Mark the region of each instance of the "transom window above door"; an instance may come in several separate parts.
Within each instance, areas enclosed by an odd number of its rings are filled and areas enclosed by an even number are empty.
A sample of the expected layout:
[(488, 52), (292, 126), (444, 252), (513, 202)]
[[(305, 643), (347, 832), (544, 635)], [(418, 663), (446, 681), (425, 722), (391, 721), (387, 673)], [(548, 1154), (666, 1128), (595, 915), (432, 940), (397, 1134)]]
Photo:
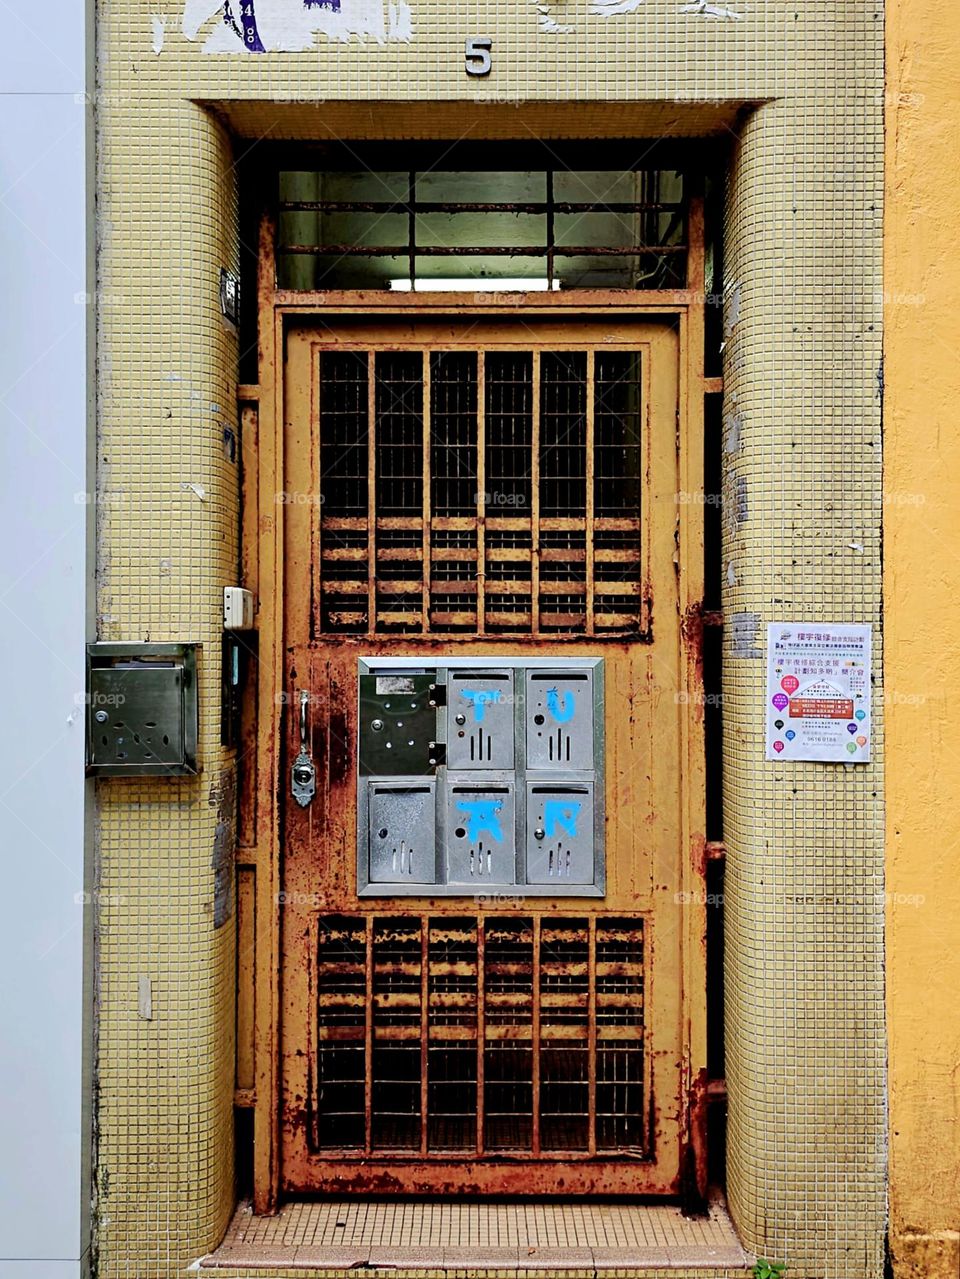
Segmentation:
[(320, 171), (286, 169), (279, 172), (278, 285), (285, 289), (471, 290), (670, 289), (685, 287), (688, 234), (683, 173), (663, 168), (642, 168), (628, 163), (622, 168), (575, 171), (565, 167), (526, 170)]
[(573, 348), (320, 350), (315, 401), (319, 452), (319, 630), (329, 634), (586, 635), (640, 637), (647, 626), (641, 521), (645, 484), (645, 361), (639, 349)]

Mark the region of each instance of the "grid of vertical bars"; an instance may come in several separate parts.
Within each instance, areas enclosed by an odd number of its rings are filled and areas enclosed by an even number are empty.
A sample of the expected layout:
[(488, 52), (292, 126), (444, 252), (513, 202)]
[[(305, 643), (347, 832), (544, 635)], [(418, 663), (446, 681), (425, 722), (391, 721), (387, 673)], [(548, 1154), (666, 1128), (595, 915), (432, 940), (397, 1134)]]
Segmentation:
[(643, 476), (641, 356), (637, 351), (588, 348), (574, 351), (499, 350), (324, 352), (320, 357), (320, 631), (327, 634), (383, 635), (456, 634), (532, 636), (587, 635), (636, 637), (645, 631), (640, 523)]
[(579, 1158), (646, 1155), (644, 1032), (644, 937), (641, 917), (473, 916), (327, 916), (320, 921), (317, 946), (317, 1083), (311, 1135), (315, 1151), (340, 1150), (387, 1157), (514, 1154), (533, 1158), (543, 1153)]

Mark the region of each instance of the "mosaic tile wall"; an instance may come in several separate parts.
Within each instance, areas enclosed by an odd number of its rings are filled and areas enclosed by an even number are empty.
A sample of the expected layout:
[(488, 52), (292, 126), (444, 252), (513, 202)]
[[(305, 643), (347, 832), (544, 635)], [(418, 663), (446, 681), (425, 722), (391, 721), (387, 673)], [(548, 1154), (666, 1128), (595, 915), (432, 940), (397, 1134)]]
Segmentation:
[(99, 341), (99, 626), (102, 639), (200, 641), (200, 777), (101, 781), (98, 786), (98, 1141), (96, 1218), (100, 1275), (168, 1276), (226, 1227), (233, 1201), (233, 1015), (235, 976), (234, 918), (214, 925), (214, 862), (232, 830), (235, 762), (220, 746), (219, 668), (223, 585), (236, 580), (238, 552), (238, 475), (235, 390), (236, 340), (219, 313), (219, 266), (237, 264), (231, 146), (222, 127), (192, 103), (115, 103), (101, 109), (99, 219), (101, 318)]
[[(235, 429), (236, 340), (219, 314), (219, 267), (236, 265), (234, 159), (224, 120), (234, 122), (237, 155), (264, 138), (287, 136), (485, 136), (581, 136), (719, 131), (717, 144), (734, 148), (727, 216), (726, 484), (747, 495), (724, 518), (726, 641), (727, 1067), (731, 1090), (728, 1193), (746, 1248), (789, 1264), (790, 1279), (873, 1279), (881, 1274), (883, 1221), (882, 853), (879, 766), (774, 765), (763, 762), (761, 659), (767, 620), (879, 620), (880, 437), (879, 432), (882, 9), (872, 4), (570, 0), (509, 6), (348, 0), (303, 10), (298, 0), (258, 0), (261, 53), (242, 51), (248, 31), (239, 3), (220, 0), (178, 0), (161, 13), (129, 0), (99, 4), (99, 448), (101, 503), (98, 605), (101, 637), (202, 640), (201, 779), (193, 781), (100, 784), (98, 1244), (101, 1276), (172, 1276), (219, 1241), (232, 1209), (233, 925), (213, 927), (214, 851), (233, 764), (219, 745), (219, 590), (236, 576), (237, 474), (224, 433)], [(482, 32), (494, 36), (494, 74), (476, 84), (463, 74), (464, 39)], [(151, 1018), (138, 1012), (139, 978), (151, 981)], [(429, 108), (437, 100), (461, 104), (448, 114)]]
[[(725, 488), (746, 479), (747, 518), (724, 518), (725, 614), (740, 625), (725, 628), (724, 699), (724, 798), (727, 869), (726, 1068), (729, 1088), (728, 1179), (732, 1205), (743, 1235), (763, 1255), (789, 1261), (789, 1274), (870, 1276), (882, 1274), (885, 1158), (883, 983), (882, 728), (875, 715), (872, 765), (766, 763), (757, 712), (765, 697), (765, 623), (774, 619), (874, 623), (873, 671), (880, 664), (880, 366), (878, 265), (881, 169), (878, 138), (859, 139), (866, 99), (853, 96), (827, 111), (821, 100), (765, 107), (746, 127), (734, 166), (727, 215), (728, 268), (738, 294), (727, 311), (729, 332), (725, 376)], [(798, 129), (805, 145), (801, 163), (784, 163)], [(858, 136), (855, 161), (848, 137)]]

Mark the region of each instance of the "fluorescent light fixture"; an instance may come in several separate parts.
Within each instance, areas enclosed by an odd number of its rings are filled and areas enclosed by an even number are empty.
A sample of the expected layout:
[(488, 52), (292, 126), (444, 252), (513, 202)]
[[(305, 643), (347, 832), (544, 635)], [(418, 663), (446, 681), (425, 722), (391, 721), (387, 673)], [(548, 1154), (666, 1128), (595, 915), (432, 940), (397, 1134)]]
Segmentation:
[[(520, 292), (549, 291), (551, 286), (546, 278), (538, 277), (522, 278), (442, 278), (417, 279), (414, 289), (410, 278), (390, 279), (390, 287), (392, 291), (489, 292), (503, 292), (516, 291)], [(559, 291), (560, 285), (559, 280), (553, 280), (552, 291)]]

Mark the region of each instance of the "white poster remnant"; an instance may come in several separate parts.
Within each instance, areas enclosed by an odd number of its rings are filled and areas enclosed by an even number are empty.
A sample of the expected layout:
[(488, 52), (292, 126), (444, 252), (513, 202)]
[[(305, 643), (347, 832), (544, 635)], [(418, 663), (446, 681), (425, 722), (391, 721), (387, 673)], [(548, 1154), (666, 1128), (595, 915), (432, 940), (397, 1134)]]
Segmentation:
[(369, 40), (379, 43), (412, 40), (412, 14), (406, 0), (240, 0), (185, 0), (181, 29), (188, 40), (201, 42), (203, 53), (238, 53), (259, 54), (277, 51), (296, 52), (315, 48), (320, 35), (334, 41)]
[(872, 729), (871, 714), (871, 627), (864, 625), (799, 622), (767, 625), (766, 760), (867, 763), (870, 759)]

